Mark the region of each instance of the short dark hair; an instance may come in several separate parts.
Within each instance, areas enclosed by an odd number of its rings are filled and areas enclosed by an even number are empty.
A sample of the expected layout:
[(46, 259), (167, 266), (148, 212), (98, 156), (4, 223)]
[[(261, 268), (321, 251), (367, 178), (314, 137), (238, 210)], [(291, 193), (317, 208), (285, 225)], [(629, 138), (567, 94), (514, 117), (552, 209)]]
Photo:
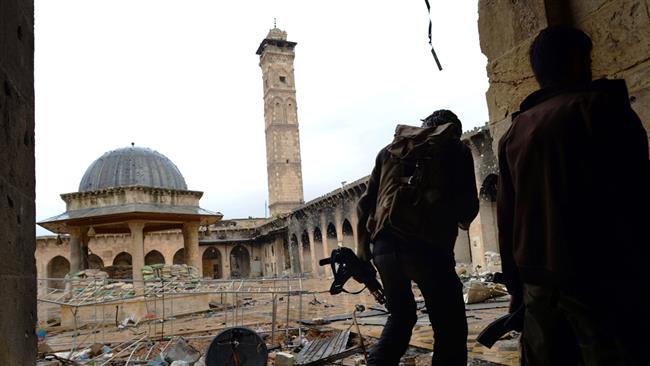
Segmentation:
[(462, 131), (462, 124), (458, 117), (451, 111), (444, 109), (434, 111), (430, 116), (422, 120), (422, 127), (435, 127), (444, 124), (449, 123), (453, 123), (457, 126), (460, 131)]
[(571, 78), (573, 57), (578, 56), (582, 60), (588, 61), (593, 45), (589, 36), (580, 30), (569, 26), (553, 26), (542, 30), (537, 36), (530, 47), (529, 54), (530, 62), (534, 75), (541, 87), (545, 87), (554, 84), (560, 84), (567, 81)]

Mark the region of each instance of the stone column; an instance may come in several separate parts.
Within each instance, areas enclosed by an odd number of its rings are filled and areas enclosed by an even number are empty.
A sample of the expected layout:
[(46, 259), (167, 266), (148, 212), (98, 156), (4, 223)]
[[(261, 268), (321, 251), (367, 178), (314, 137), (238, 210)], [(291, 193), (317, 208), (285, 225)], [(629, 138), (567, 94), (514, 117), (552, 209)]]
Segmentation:
[(199, 222), (192, 222), (190, 223), (184, 223), (182, 231), (183, 231), (184, 245), (185, 260), (186, 264), (196, 267), (200, 272), (202, 267), (201, 258), (199, 251), (198, 234)]
[(358, 232), (358, 221), (359, 223), (358, 217), (356, 211), (356, 207), (355, 205), (351, 211), (350, 216), (351, 223), (350, 221), (350, 223), (352, 227), (354, 244), (354, 248), (355, 253), (358, 253), (359, 247)]
[[(328, 224), (327, 220), (324, 214), (322, 214), (320, 219), (321, 223), (321, 237), (323, 245), (323, 258), (331, 257), (330, 256), (331, 253), (329, 247), (327, 230)], [(328, 276), (332, 276), (331, 267), (327, 266), (325, 269), (325, 274)]]
[(319, 267), (316, 251), (314, 237), (314, 228), (308, 228), (308, 237), (310, 248), (311, 259), (312, 267), (312, 272), (314, 277), (319, 277), (321, 272), (320, 265)]
[(132, 259), (132, 269), (133, 285), (136, 290), (136, 293), (140, 293), (144, 287), (142, 269), (144, 265), (144, 234), (143, 230), (145, 225), (143, 222), (127, 222), (130, 230), (131, 238), (130, 252)]
[(89, 239), (88, 232), (89, 228), (84, 226), (81, 230), (81, 243), (82, 265), (82, 269), (88, 269), (89, 267), (89, 243), (90, 237)]
[(343, 220), (342, 207), (341, 209), (340, 207), (336, 209), (335, 214), (335, 227), (337, 239), (337, 243), (338, 247), (342, 247), (343, 245)]
[(68, 227), (68, 232), (70, 236), (69, 244), (70, 246), (70, 273), (73, 274), (82, 270), (83, 264), (82, 241), (82, 230), (78, 227)]
[(298, 273), (305, 273), (304, 256), (304, 254), (302, 242), (302, 234), (299, 236), (297, 236), (298, 254), (299, 258), (298, 265), (299, 263)]

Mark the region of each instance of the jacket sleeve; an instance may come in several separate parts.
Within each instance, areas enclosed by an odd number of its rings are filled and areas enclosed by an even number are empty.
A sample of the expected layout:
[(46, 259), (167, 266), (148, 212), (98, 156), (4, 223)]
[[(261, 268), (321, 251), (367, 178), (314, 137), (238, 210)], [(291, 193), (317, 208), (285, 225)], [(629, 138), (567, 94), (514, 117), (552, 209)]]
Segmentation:
[(479, 210), (479, 205), (473, 158), (470, 149), (464, 145), (461, 145), (462, 148), (457, 165), (455, 181), (455, 185), (457, 192), (455, 203), (456, 216), (458, 224), (462, 229), (466, 230), (477, 215)]
[(375, 210), (381, 174), (381, 168), (383, 156), (385, 153), (385, 149), (382, 149), (376, 157), (375, 165), (369, 178), (366, 190), (359, 200), (357, 206), (357, 215), (358, 219), (357, 230), (359, 243), (357, 256), (364, 261), (369, 261), (372, 257), (370, 250), (370, 237), (371, 233), (368, 232), (367, 225), (368, 220)]
[(513, 184), (507, 161), (506, 152), (505, 140), (503, 137), (499, 144), (499, 176), (497, 192), (497, 219), (499, 247), (502, 265), (502, 271), (505, 276), (507, 283), (507, 289), (510, 294), (521, 294), (521, 282), (519, 278), (519, 272), (515, 263), (513, 249), (514, 225), (514, 201), (515, 201)]

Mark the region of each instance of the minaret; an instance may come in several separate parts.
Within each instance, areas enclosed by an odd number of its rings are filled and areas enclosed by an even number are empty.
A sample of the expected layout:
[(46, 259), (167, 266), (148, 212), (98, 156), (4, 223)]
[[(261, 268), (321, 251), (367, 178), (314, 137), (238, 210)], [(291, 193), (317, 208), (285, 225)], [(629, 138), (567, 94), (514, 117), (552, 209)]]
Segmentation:
[(266, 142), (269, 206), (271, 216), (289, 212), (304, 202), (302, 181), (299, 130), (297, 115), (296, 94), (293, 63), (295, 55), (294, 50), (296, 43), (287, 41), (287, 33), (274, 26), (255, 52), (260, 56), (260, 66), (262, 70), (265, 108), (264, 110)]

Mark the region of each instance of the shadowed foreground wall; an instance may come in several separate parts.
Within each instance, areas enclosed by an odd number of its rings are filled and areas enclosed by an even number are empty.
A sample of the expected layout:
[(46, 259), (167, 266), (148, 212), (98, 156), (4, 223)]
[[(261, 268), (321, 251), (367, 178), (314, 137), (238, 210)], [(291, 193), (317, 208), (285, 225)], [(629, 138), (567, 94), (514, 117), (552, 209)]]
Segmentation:
[(479, 0), (479, 28), (481, 48), (488, 59), (487, 72), (491, 83), (486, 95), (490, 120), (490, 128), (495, 146), (511, 122), (511, 114), (516, 111), (523, 98), (537, 88), (528, 60), (528, 48), (539, 31), (550, 24), (572, 24), (590, 35), (594, 42), (593, 63), (594, 78), (622, 78), (626, 80), (630, 95), (631, 103), (643, 122), (647, 131), (650, 127), (650, 0), (519, 0), (513, 1), (491, 0)]
[(33, 2), (29, 0), (0, 0), (0, 116), (2, 123), (0, 127), (0, 366), (22, 366), (35, 364), (36, 352), (36, 341), (34, 333), (36, 316), (35, 245), (35, 184), (34, 161), (34, 138), (33, 37)]

